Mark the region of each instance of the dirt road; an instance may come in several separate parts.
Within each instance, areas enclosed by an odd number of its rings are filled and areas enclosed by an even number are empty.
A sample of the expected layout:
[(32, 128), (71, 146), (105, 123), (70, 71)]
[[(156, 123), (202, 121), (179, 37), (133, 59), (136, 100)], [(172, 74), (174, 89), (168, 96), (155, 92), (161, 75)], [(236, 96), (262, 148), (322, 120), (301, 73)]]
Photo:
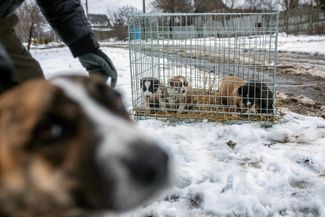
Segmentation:
[(280, 98), (279, 105), (283, 107), (288, 107), (292, 111), (302, 114), (307, 115), (320, 116), (325, 118), (325, 56), (296, 53), (279, 53), (279, 58), (277, 74), (277, 89), (280, 94), (278, 98)]
[[(325, 55), (314, 55), (306, 53), (278, 52), (278, 59), (277, 76), (276, 80), (278, 96), (277, 107), (289, 108), (289, 110), (301, 114), (306, 115), (319, 116), (325, 118)], [(177, 52), (173, 55), (169, 53), (173, 58), (182, 57), (182, 61), (188, 57), (174, 49), (171, 50)], [(202, 60), (207, 61), (216, 59), (216, 57), (212, 55), (210, 59), (206, 55)], [(116, 47), (127, 48), (127, 45), (113, 45)], [(196, 59), (197, 62), (202, 57), (198, 56)], [(189, 56), (193, 57), (193, 53)]]

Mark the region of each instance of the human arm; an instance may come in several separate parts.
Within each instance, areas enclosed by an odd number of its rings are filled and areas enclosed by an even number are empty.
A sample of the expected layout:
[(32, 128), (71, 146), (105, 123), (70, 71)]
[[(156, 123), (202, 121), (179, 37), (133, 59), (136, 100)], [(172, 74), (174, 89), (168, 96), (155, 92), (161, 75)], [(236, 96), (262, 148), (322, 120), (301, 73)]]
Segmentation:
[(112, 81), (111, 86), (115, 86), (117, 78), (117, 72), (112, 62), (106, 54), (99, 49), (99, 45), (93, 34), (89, 23), (79, 0), (36, 0), (42, 12), (56, 33), (60, 36), (63, 41), (70, 49), (74, 57), (78, 57), (82, 65), (91, 73), (95, 71), (101, 73), (105, 78), (111, 77)]

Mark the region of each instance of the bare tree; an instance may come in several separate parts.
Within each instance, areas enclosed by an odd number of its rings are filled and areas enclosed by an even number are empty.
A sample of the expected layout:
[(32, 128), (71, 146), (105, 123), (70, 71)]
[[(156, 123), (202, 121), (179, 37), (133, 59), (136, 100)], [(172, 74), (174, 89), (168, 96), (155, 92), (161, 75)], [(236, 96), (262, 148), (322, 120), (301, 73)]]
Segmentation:
[(283, 10), (287, 11), (291, 9), (293, 9), (297, 7), (298, 7), (299, 3), (299, 0), (280, 0), (279, 2), (281, 5), (283, 9)]
[(120, 8), (115, 12), (108, 11), (109, 16), (112, 23), (113, 29), (113, 36), (117, 38), (119, 40), (126, 40), (126, 39), (128, 36), (128, 18), (131, 16), (140, 12), (137, 8), (130, 6), (125, 6), (121, 8)]
[(193, 9), (191, 2), (191, 0), (155, 0), (152, 2), (152, 6), (156, 9), (160, 10), (163, 12), (168, 12), (172, 13), (181, 12), (191, 12)]
[(203, 12), (216, 12), (221, 10), (227, 8), (227, 7), (223, 2), (222, 0), (194, 0), (194, 11), (198, 13)]
[(264, 10), (271, 11), (275, 11), (279, 9), (280, 7), (279, 0), (264, 0), (263, 6)]
[(310, 6), (312, 4), (318, 7), (319, 8), (321, 8), (324, 12), (325, 10), (325, 0), (309, 0), (311, 1)]
[(231, 10), (235, 8), (236, 6), (236, 2), (238, 1), (234, 0), (225, 0), (224, 2), (227, 7)]
[(245, 0), (244, 7), (245, 5), (245, 8), (252, 10), (261, 10), (263, 2), (263, 0)]
[(46, 23), (45, 19), (41, 13), (40, 9), (39, 8), (34, 0), (29, 0), (31, 1), (25, 1), (23, 5), (18, 10), (17, 14), (20, 22), (17, 24), (16, 29), (18, 35), (21, 39), (22, 41), (26, 41), (28, 45), (27, 44), (27, 49), (29, 52), (33, 38), (35, 38), (41, 34), (43, 28)]
[[(184, 13), (193, 11), (193, 8), (191, 0), (154, 0), (152, 3), (153, 8), (157, 9), (155, 10), (160, 10), (163, 12), (175, 13), (179, 12)], [(166, 22), (168, 22), (170, 34), (170, 38), (173, 38), (173, 33), (172, 35), (173, 27), (177, 22), (182, 23), (184, 22), (184, 20), (180, 20), (176, 21), (174, 16), (170, 16), (169, 20), (166, 19)]]
[(245, 0), (244, 4), (244, 8), (252, 10), (257, 10), (272, 11), (277, 9), (279, 4), (279, 0)]

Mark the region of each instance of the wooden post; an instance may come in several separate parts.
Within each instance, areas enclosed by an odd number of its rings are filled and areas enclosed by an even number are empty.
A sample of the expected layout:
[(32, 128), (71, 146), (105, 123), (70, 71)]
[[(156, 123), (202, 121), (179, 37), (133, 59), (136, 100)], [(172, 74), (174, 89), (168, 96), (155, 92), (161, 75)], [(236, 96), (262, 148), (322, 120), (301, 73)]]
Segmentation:
[(89, 16), (88, 11), (88, 0), (85, 0), (85, 4), (86, 14), (87, 19), (88, 18), (88, 14)]
[(309, 11), (309, 25), (308, 23), (309, 27), (308, 29), (309, 33), (309, 34), (313, 34), (314, 33), (313, 28), (313, 8), (312, 4), (310, 4)]
[(147, 12), (145, 10), (145, 0), (143, 0), (143, 13)]

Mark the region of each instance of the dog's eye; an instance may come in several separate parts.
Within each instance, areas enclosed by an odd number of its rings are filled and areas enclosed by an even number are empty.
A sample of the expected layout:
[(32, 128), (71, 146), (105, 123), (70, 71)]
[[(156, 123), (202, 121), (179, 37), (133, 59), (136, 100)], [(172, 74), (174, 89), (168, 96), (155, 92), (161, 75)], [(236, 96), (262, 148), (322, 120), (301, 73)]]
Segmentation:
[(71, 132), (74, 128), (68, 121), (56, 116), (50, 115), (49, 114), (37, 127), (35, 133), (35, 139), (40, 143), (47, 144), (57, 142), (62, 139), (67, 135), (73, 132)]
[(43, 123), (45, 124), (41, 125), (38, 131), (38, 137), (39, 141), (49, 143), (54, 142), (58, 140), (62, 137), (63, 130), (61, 125), (58, 123)]

